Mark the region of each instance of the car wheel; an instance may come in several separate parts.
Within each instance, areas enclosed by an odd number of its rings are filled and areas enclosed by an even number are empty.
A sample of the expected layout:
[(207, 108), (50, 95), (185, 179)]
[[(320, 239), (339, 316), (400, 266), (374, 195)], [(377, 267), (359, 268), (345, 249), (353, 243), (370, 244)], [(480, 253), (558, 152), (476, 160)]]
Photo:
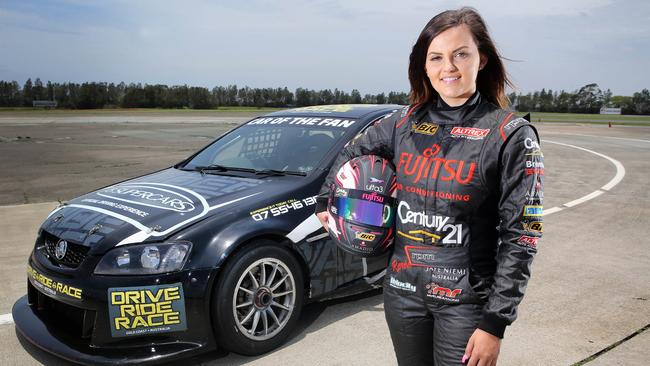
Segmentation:
[(235, 254), (223, 269), (213, 296), (213, 316), (215, 323), (217, 342), (227, 350), (246, 355), (257, 355), (270, 351), (282, 344), (294, 328), (299, 317), (303, 301), (303, 277), (300, 264), (289, 250), (272, 241), (264, 241), (244, 248)]

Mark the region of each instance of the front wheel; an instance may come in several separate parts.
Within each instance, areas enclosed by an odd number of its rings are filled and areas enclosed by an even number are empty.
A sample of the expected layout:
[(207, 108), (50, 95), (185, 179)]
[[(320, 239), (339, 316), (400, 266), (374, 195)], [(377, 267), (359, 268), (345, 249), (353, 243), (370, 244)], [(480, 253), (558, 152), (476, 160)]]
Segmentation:
[(269, 351), (281, 345), (294, 328), (299, 317), (303, 301), (303, 278), (299, 263), (290, 252), (279, 244), (264, 241), (255, 246), (247, 246), (237, 253), (224, 268), (214, 295), (213, 317), (216, 321), (217, 342), (227, 349), (245, 355), (258, 355)]

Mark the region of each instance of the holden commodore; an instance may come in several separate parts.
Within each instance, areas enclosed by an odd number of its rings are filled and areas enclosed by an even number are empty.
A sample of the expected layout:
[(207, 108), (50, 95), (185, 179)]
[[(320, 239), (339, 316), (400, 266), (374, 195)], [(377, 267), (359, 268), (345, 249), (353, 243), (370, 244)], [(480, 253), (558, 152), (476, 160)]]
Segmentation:
[(314, 215), (315, 198), (339, 150), (357, 133), (400, 106), (337, 105), (290, 109), (267, 114), (240, 125), (173, 167), (108, 186), (63, 203), (50, 213), (40, 228), (27, 268), (27, 294), (15, 302), (12, 312), (17, 330), (31, 343), (59, 357), (86, 364), (126, 364), (162, 362), (219, 348), (247, 355), (259, 355), (279, 346), (292, 333), (304, 304), (367, 291), (381, 282), (389, 255), (372, 258), (355, 257), (337, 248)]

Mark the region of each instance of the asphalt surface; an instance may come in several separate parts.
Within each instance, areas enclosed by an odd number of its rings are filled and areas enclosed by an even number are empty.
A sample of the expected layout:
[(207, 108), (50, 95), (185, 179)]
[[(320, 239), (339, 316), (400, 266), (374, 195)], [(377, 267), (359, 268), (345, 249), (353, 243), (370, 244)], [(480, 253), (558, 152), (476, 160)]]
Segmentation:
[[(650, 323), (650, 253), (648, 249), (650, 230), (650, 127), (559, 124), (539, 124), (545, 158), (545, 230), (518, 320), (507, 329), (498, 365), (571, 365), (596, 354), (586, 365), (644, 365), (649, 363), (650, 330), (628, 338)], [(0, 275), (4, 284), (0, 299), (0, 365), (70, 365), (40, 351), (18, 336), (8, 315), (14, 301), (26, 292), (25, 262), (33, 244), (37, 228), (55, 203), (22, 204), (21, 199), (12, 206), (10, 198), (34, 180), (61, 181), (63, 187), (56, 193), (65, 199), (103, 184), (103, 178), (81, 179), (98, 171), (112, 182), (149, 171), (154, 165), (169, 166), (169, 162), (191, 153), (189, 145), (195, 148), (243, 120), (203, 121), (188, 124), (177, 118), (162, 124), (146, 121), (123, 123), (118, 120), (75, 122), (76, 130), (66, 121), (42, 123), (37, 120), (23, 126), (18, 122), (0, 118), (0, 155), (3, 168), (13, 159), (23, 157), (22, 164), (33, 163), (30, 169), (14, 165), (0, 176), (0, 221)], [(246, 357), (230, 354), (211, 353), (180, 363), (203, 365), (392, 365), (396, 363), (384, 317), (381, 293), (377, 292), (349, 299), (310, 305), (304, 309), (300, 326), (286, 345), (275, 351), (259, 357)], [(106, 136), (116, 129), (124, 130), (123, 144), (115, 138), (98, 147), (103, 152), (87, 156), (117, 165), (127, 157), (133, 162), (147, 161), (130, 170), (108, 165), (66, 176), (66, 168), (87, 160), (67, 160), (65, 153), (80, 154), (77, 150), (64, 150), (65, 140), (52, 140), (41, 143), (19, 141), (8, 132), (31, 133), (30, 138), (58, 138), (63, 127), (68, 128), (63, 135), (77, 131), (77, 141), (85, 148), (94, 146), (85, 135)], [(45, 145), (61, 154), (61, 168), (52, 169), (45, 149), (36, 155), (26, 156), (38, 145)], [(40, 195), (27, 196), (28, 202), (48, 201), (48, 191), (42, 188)], [(130, 155), (122, 150), (139, 151), (144, 155)], [(613, 345), (617, 345), (604, 353), (598, 353)], [(21, 174), (11, 174), (13, 167)]]

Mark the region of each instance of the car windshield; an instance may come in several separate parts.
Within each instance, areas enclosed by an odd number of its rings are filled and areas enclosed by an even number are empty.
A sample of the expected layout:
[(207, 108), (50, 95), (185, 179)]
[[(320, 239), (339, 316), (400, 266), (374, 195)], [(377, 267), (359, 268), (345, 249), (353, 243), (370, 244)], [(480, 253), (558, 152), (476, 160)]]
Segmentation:
[(248, 171), (253, 172), (296, 173), (303, 175), (313, 170), (332, 147), (345, 133), (347, 129), (327, 126), (291, 124), (287, 123), (269, 124), (258, 124), (260, 119), (256, 119), (228, 133), (201, 152), (188, 162), (182, 169), (220, 172), (227, 171)]

